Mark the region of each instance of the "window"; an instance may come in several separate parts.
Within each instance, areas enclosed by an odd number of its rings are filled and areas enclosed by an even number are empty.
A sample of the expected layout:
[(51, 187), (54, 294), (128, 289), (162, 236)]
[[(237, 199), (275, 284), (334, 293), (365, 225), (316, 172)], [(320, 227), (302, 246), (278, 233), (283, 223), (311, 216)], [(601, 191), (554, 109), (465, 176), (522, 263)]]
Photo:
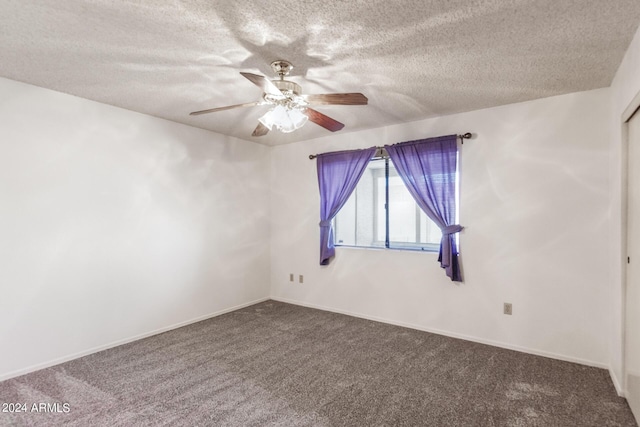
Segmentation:
[(430, 220), (417, 204), (407, 189), (389, 158), (371, 160), (352, 195), (334, 219), (335, 246), (349, 246), (438, 251), (442, 234), (438, 226)]

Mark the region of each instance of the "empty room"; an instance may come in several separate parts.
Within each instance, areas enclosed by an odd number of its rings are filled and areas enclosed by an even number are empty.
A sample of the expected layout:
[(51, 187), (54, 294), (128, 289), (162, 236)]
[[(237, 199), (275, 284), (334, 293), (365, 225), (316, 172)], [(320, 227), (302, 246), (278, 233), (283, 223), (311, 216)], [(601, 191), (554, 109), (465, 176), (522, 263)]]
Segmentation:
[(640, 112), (640, 4), (639, 0), (317, 1), (175, 0), (171, 1), (43, 0), (1, 0), (0, 13), (0, 426), (102, 425), (267, 426), (637, 426), (640, 419)]

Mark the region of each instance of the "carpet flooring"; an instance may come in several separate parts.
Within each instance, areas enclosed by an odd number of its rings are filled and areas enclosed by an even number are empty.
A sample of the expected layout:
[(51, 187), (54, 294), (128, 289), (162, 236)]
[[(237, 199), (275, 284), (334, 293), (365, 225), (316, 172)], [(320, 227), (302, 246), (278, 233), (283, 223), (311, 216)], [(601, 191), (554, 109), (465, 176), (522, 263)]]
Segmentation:
[[(268, 301), (198, 323), (98, 353), (0, 383), (0, 403), (27, 403), (27, 413), (0, 412), (0, 426), (140, 426), (572, 426), (637, 426), (625, 400), (617, 396), (608, 374), (605, 370), (512, 351), (429, 333), (273, 301)], [(45, 404), (41, 411), (32, 411), (34, 403)]]

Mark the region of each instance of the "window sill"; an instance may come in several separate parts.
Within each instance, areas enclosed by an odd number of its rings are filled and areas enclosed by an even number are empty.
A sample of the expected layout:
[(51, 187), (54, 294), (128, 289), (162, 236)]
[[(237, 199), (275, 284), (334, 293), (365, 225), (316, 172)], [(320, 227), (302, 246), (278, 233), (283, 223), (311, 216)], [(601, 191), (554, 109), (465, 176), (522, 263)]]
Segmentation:
[(362, 246), (340, 245), (336, 244), (334, 248), (344, 248), (360, 250), (390, 251), (410, 252), (417, 253), (425, 253), (438, 254), (440, 249), (428, 249), (406, 248), (391, 248), (371, 246)]

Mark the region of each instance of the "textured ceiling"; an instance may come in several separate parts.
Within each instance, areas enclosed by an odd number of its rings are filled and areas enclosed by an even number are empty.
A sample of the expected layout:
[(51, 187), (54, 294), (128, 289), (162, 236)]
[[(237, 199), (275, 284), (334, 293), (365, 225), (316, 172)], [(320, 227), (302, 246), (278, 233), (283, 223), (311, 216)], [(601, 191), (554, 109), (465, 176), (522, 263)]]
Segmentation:
[(328, 131), (312, 123), (291, 134), (272, 132), (261, 138), (250, 137), (266, 105), (189, 117), (188, 112), (261, 99), (261, 91), (238, 73), (244, 71), (274, 77), (268, 64), (277, 59), (287, 59), (295, 65), (290, 79), (302, 85), (303, 93), (363, 92), (369, 99), (368, 106), (320, 106), (316, 109), (346, 124), (341, 133), (608, 86), (640, 22), (640, 0), (518, 0), (484, 1), (477, 0), (353, 1), (282, 0), (277, 2), (249, 0), (118, 1), (114, 0), (0, 0), (0, 76), (253, 141), (274, 145), (329, 135)]

